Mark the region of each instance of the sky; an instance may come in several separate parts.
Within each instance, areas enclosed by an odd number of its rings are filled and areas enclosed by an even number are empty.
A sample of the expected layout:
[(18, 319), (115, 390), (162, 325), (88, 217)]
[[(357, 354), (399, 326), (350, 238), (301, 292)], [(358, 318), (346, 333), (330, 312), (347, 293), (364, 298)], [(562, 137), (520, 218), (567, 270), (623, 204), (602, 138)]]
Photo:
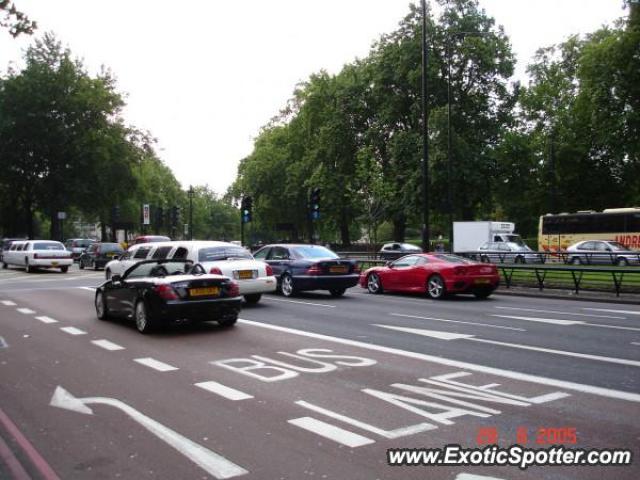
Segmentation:
[[(263, 126), (285, 106), (296, 85), (321, 69), (336, 75), (345, 64), (368, 55), (371, 45), (383, 34), (393, 31), (409, 10), (409, 0), (245, 0), (241, 2), (228, 0), (109, 0), (14, 0), (16, 7), (38, 23), (38, 32), (53, 32), (75, 56), (81, 58), (90, 73), (95, 74), (105, 65), (117, 78), (117, 90), (126, 95), (125, 122), (150, 132), (158, 140), (157, 153), (186, 189), (191, 185), (207, 185), (221, 196), (236, 178), (238, 162), (251, 153), (254, 141)], [(626, 14), (623, 0), (480, 0), (481, 7), (505, 29), (518, 60), (515, 77), (526, 82), (525, 68), (538, 48), (562, 42), (570, 35), (590, 32)], [(14, 40), (5, 30), (0, 30), (0, 72), (4, 73), (10, 64), (20, 67), (24, 52), (34, 38), (23, 35)]]

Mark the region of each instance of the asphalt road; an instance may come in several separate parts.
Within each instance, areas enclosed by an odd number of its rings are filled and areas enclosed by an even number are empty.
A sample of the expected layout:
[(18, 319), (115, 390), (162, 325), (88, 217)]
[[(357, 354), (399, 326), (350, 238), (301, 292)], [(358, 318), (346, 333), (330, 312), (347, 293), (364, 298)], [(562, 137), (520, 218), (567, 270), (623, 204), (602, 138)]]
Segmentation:
[[(0, 271), (0, 478), (183, 479), (227, 478), (266, 479), (409, 479), (640, 478), (638, 451), (640, 424), (640, 307), (629, 305), (495, 295), (485, 301), (463, 296), (439, 301), (408, 295), (371, 295), (356, 287), (337, 300), (320, 291), (290, 299), (268, 294), (259, 305), (244, 308), (236, 328), (222, 329), (214, 324), (180, 324), (147, 336), (139, 334), (131, 321), (97, 321), (93, 305), (93, 288), (103, 280), (103, 273), (74, 269), (67, 274), (44, 272), (28, 275), (17, 269)], [(505, 448), (516, 443), (537, 449), (560, 443), (572, 448), (632, 448), (635, 462), (626, 467), (534, 466), (525, 471), (513, 466), (388, 466), (387, 449), (440, 448), (452, 443), (475, 449), (490, 442)]]

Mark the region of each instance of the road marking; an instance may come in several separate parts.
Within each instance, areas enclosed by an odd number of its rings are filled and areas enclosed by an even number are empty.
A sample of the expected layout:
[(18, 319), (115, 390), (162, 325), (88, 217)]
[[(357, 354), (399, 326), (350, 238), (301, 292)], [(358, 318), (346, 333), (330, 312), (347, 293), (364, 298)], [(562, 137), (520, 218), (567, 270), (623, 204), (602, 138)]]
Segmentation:
[(460, 361), (442, 357), (414, 352), (347, 339), (320, 334), (244, 319), (239, 319), (240, 323), (260, 328), (302, 336), (383, 353), (391, 354), (422, 361), (462, 369), (498, 376), (515, 380), (529, 382), (544, 385), (610, 398), (640, 403), (640, 394), (572, 382), (519, 372)]
[(324, 307), (331, 308), (335, 308), (335, 305), (322, 304), (309, 302), (298, 301), (279, 299), (268, 297), (269, 298), (265, 298), (269, 301), (284, 302), (288, 303), (301, 304), (307, 305)]
[(403, 327), (385, 325), (377, 324), (372, 324), (375, 326), (387, 329), (393, 330), (425, 336), (435, 338), (442, 340), (455, 340), (468, 338), (472, 338), (473, 335), (460, 334), (422, 329)]
[(574, 313), (566, 312), (551, 310), (545, 310), (526, 308), (515, 307), (495, 306), (496, 309), (512, 310), (521, 311), (528, 311), (542, 313), (550, 313), (555, 314), (575, 316), (592, 317), (598, 318), (621, 319), (625, 319), (626, 317), (617, 316), (601, 315), (594, 314)]
[(526, 317), (505, 315), (489, 314), (493, 317), (513, 319), (525, 321), (544, 323), (560, 325), (564, 326), (584, 324), (584, 321), (565, 320), (533, 317)]
[(621, 330), (636, 331), (640, 331), (640, 328), (629, 327), (613, 325), (601, 324), (590, 323), (586, 323), (583, 325), (588, 326), (602, 328), (616, 329)]
[(394, 313), (390, 313), (391, 316), (419, 319), (446, 322), (466, 324), (475, 325), (485, 327), (518, 331), (526, 331), (525, 329), (513, 327), (508, 327), (490, 324), (486, 324), (474, 322), (453, 320), (447, 319), (441, 319), (437, 318), (416, 316), (403, 314)]
[(373, 443), (376, 441), (363, 436), (310, 417), (302, 417), (300, 418), (288, 420), (288, 423), (324, 437), (351, 448), (355, 448)]
[(75, 327), (61, 327), (60, 330), (61, 330), (72, 335), (83, 335), (88, 333)]
[(124, 347), (109, 341), (105, 339), (100, 339), (102, 340), (92, 340), (94, 341), (90, 342), (97, 346), (107, 350), (112, 351), (122, 350), (125, 348)]
[(0, 348), (8, 348), (8, 344), (6, 342), (3, 337), (0, 337)]
[(636, 345), (640, 346), (640, 342), (631, 342), (632, 345)]
[(36, 312), (28, 308), (17, 308), (16, 310), (21, 313), (27, 315), (36, 313)]
[(76, 287), (76, 288), (90, 291), (94, 292), (97, 288), (98, 287), (93, 287), (79, 286), (81, 287)]
[(636, 315), (640, 315), (640, 311), (623, 310), (611, 309), (590, 308), (583, 308), (583, 310), (596, 311), (615, 313), (628, 314)]
[(98, 397), (77, 398), (58, 385), (50, 401), (51, 406), (65, 409), (85, 414), (93, 414), (93, 410), (86, 404), (99, 404), (108, 405), (120, 410), (180, 453), (188, 458), (208, 473), (218, 479), (227, 479), (246, 474), (249, 472), (220, 455), (198, 444), (140, 412), (123, 402), (114, 398)]
[(194, 384), (196, 386), (203, 389), (208, 391), (219, 395), (227, 399), (231, 400), (236, 401), (254, 398), (253, 396), (232, 388), (226, 386), (217, 382), (213, 381), (207, 381)]
[(39, 316), (34, 318), (46, 324), (57, 323), (58, 323), (58, 321), (54, 319), (47, 316)]
[(496, 477), (492, 477), (481, 475), (472, 474), (466, 473), (459, 473), (455, 478), (455, 480), (503, 480), (503, 479)]
[(158, 371), (164, 372), (169, 371), (178, 370), (178, 368), (165, 363), (159, 361), (149, 357), (134, 359), (134, 361), (138, 363), (149, 367)]
[(76, 276), (74, 277), (65, 277), (64, 279), (65, 281), (69, 281), (76, 280), (80, 278), (84, 278), (81, 276)]
[(6, 306), (16, 306), (16, 303), (12, 301), (4, 300), (1, 303)]

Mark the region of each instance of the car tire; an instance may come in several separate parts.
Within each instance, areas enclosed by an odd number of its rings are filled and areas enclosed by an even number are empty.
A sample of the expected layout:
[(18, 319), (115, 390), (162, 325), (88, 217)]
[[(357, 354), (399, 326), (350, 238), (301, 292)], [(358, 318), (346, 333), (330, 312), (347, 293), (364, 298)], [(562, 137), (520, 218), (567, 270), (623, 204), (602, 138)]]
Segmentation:
[(60, 271), (63, 273), (67, 273), (69, 268), (68, 266), (62, 266), (61, 268), (60, 266)]
[(374, 294), (380, 294), (384, 292), (383, 286), (379, 275), (375, 273), (372, 273), (367, 276), (367, 289), (369, 293)]
[(256, 304), (260, 301), (262, 294), (245, 294), (244, 297), (246, 303), (251, 305)]
[(582, 263), (581, 259), (578, 257), (572, 257), (569, 263), (573, 265), (581, 265)]
[(286, 273), (282, 275), (280, 290), (285, 297), (289, 297), (293, 296), (296, 292), (295, 285), (294, 287), (294, 282), (290, 274)]
[(624, 267), (629, 266), (629, 261), (625, 258), (618, 258), (617, 263), (618, 266), (620, 267)]
[(105, 320), (109, 318), (109, 313), (104, 292), (97, 292), (95, 298), (94, 303), (96, 311), (97, 318), (101, 320)]
[(2, 268), (5, 269), (7, 269), (8, 268), (8, 264), (4, 262), (2, 264)]
[(82, 270), (84, 269), (84, 263), (82, 259), (79, 259), (78, 264), (79, 262), (79, 269)]
[(330, 289), (329, 291), (332, 297), (339, 297), (343, 296), (346, 290), (345, 288), (338, 288), (334, 289)]
[(146, 306), (144, 300), (138, 300), (135, 305), (134, 313), (134, 317), (136, 325), (137, 330), (142, 334), (146, 334), (152, 331), (153, 327), (153, 323), (152, 319), (148, 315)]
[(218, 320), (218, 324), (222, 327), (227, 328), (234, 326), (237, 322), (238, 316), (238, 314), (234, 314), (232, 315), (228, 315)]
[(427, 295), (432, 299), (441, 299), (445, 297), (446, 293), (446, 287), (443, 278), (438, 274), (433, 274), (428, 278), (426, 286)]
[(491, 295), (492, 291), (488, 290), (479, 290), (473, 292), (475, 297), (482, 300), (486, 299)]
[(31, 267), (27, 259), (25, 267), (25, 272), (28, 273), (33, 273), (33, 267)]
[(98, 271), (99, 269), (99, 268), (95, 260), (92, 260), (92, 266), (95, 271)]

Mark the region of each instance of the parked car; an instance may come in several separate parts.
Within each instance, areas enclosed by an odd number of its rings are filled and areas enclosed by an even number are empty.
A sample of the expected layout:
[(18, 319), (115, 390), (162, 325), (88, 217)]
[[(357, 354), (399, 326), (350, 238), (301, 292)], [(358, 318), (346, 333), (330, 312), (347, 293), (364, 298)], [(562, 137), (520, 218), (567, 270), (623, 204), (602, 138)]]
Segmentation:
[(408, 254), (422, 253), (422, 249), (419, 247), (412, 244), (395, 242), (384, 244), (379, 253), (381, 259), (386, 260), (394, 260)]
[(2, 262), (4, 251), (9, 249), (12, 243), (16, 241), (22, 241), (27, 239), (25, 238), (5, 238), (1, 240), (0, 251), (0, 262)]
[(36, 268), (59, 268), (63, 273), (67, 272), (69, 267), (74, 263), (70, 252), (66, 250), (64, 246), (61, 242), (45, 240), (29, 240), (27, 241), (14, 241), (9, 249), (4, 252), (2, 265), (5, 269), (10, 265), (24, 267), (27, 273), (33, 272)]
[(604, 264), (624, 266), (633, 265), (640, 265), (640, 252), (634, 252), (627, 247), (618, 242), (601, 240), (588, 240), (575, 243), (567, 247), (567, 262), (573, 264)]
[(121, 276), (117, 274), (96, 289), (95, 306), (97, 317), (102, 320), (112, 317), (134, 318), (138, 330), (142, 333), (148, 333), (155, 327), (162, 323), (169, 323), (185, 319), (199, 321), (216, 321), (223, 326), (231, 326), (235, 324), (241, 307), (241, 299), (237, 282), (225, 276), (213, 274), (205, 274), (195, 275), (188, 273), (193, 265), (188, 260), (143, 260), (130, 268)]
[(148, 259), (180, 259), (189, 260), (193, 263), (194, 273), (215, 273), (228, 276), (238, 281), (241, 294), (249, 304), (259, 302), (263, 293), (274, 292), (276, 288), (276, 280), (270, 266), (264, 262), (255, 260), (249, 251), (244, 248), (227, 242), (211, 241), (169, 241), (134, 245), (117, 259), (110, 262), (105, 266), (105, 273), (107, 280), (114, 274), (123, 274), (126, 269), (138, 262)]
[(478, 298), (487, 298), (497, 287), (499, 283), (499, 275), (496, 266), (478, 263), (456, 255), (443, 253), (431, 253), (425, 254), (407, 255), (384, 266), (372, 267), (361, 274), (359, 283), (362, 288), (366, 288), (371, 294), (378, 294), (388, 291), (402, 292), (425, 293), (431, 298), (440, 299), (451, 293), (472, 293)]
[(486, 263), (544, 263), (544, 255), (536, 253), (528, 246), (521, 242), (501, 242), (485, 242), (478, 248), (480, 261)]
[(95, 240), (89, 239), (75, 238), (65, 240), (65, 248), (72, 254), (72, 258), (77, 261), (80, 256), (91, 244), (95, 243)]
[(346, 289), (357, 285), (359, 274), (359, 269), (355, 260), (341, 259), (337, 254), (323, 246), (302, 244), (274, 244), (265, 246), (256, 252), (253, 256), (258, 260), (263, 260), (272, 268), (277, 281), (279, 291), (285, 296), (289, 297), (300, 291), (321, 290), (328, 290), (334, 298), (341, 296), (345, 293)]
[(118, 257), (124, 253), (124, 249), (117, 243), (97, 242), (89, 246), (86, 251), (81, 254), (78, 260), (79, 266), (80, 269), (89, 268), (93, 268), (97, 270), (100, 268), (104, 268), (107, 263), (117, 257)]
[(153, 235), (145, 235), (143, 236), (138, 236), (131, 242), (130, 246), (145, 243), (149, 243), (162, 242), (171, 241), (170, 237), (165, 236)]

